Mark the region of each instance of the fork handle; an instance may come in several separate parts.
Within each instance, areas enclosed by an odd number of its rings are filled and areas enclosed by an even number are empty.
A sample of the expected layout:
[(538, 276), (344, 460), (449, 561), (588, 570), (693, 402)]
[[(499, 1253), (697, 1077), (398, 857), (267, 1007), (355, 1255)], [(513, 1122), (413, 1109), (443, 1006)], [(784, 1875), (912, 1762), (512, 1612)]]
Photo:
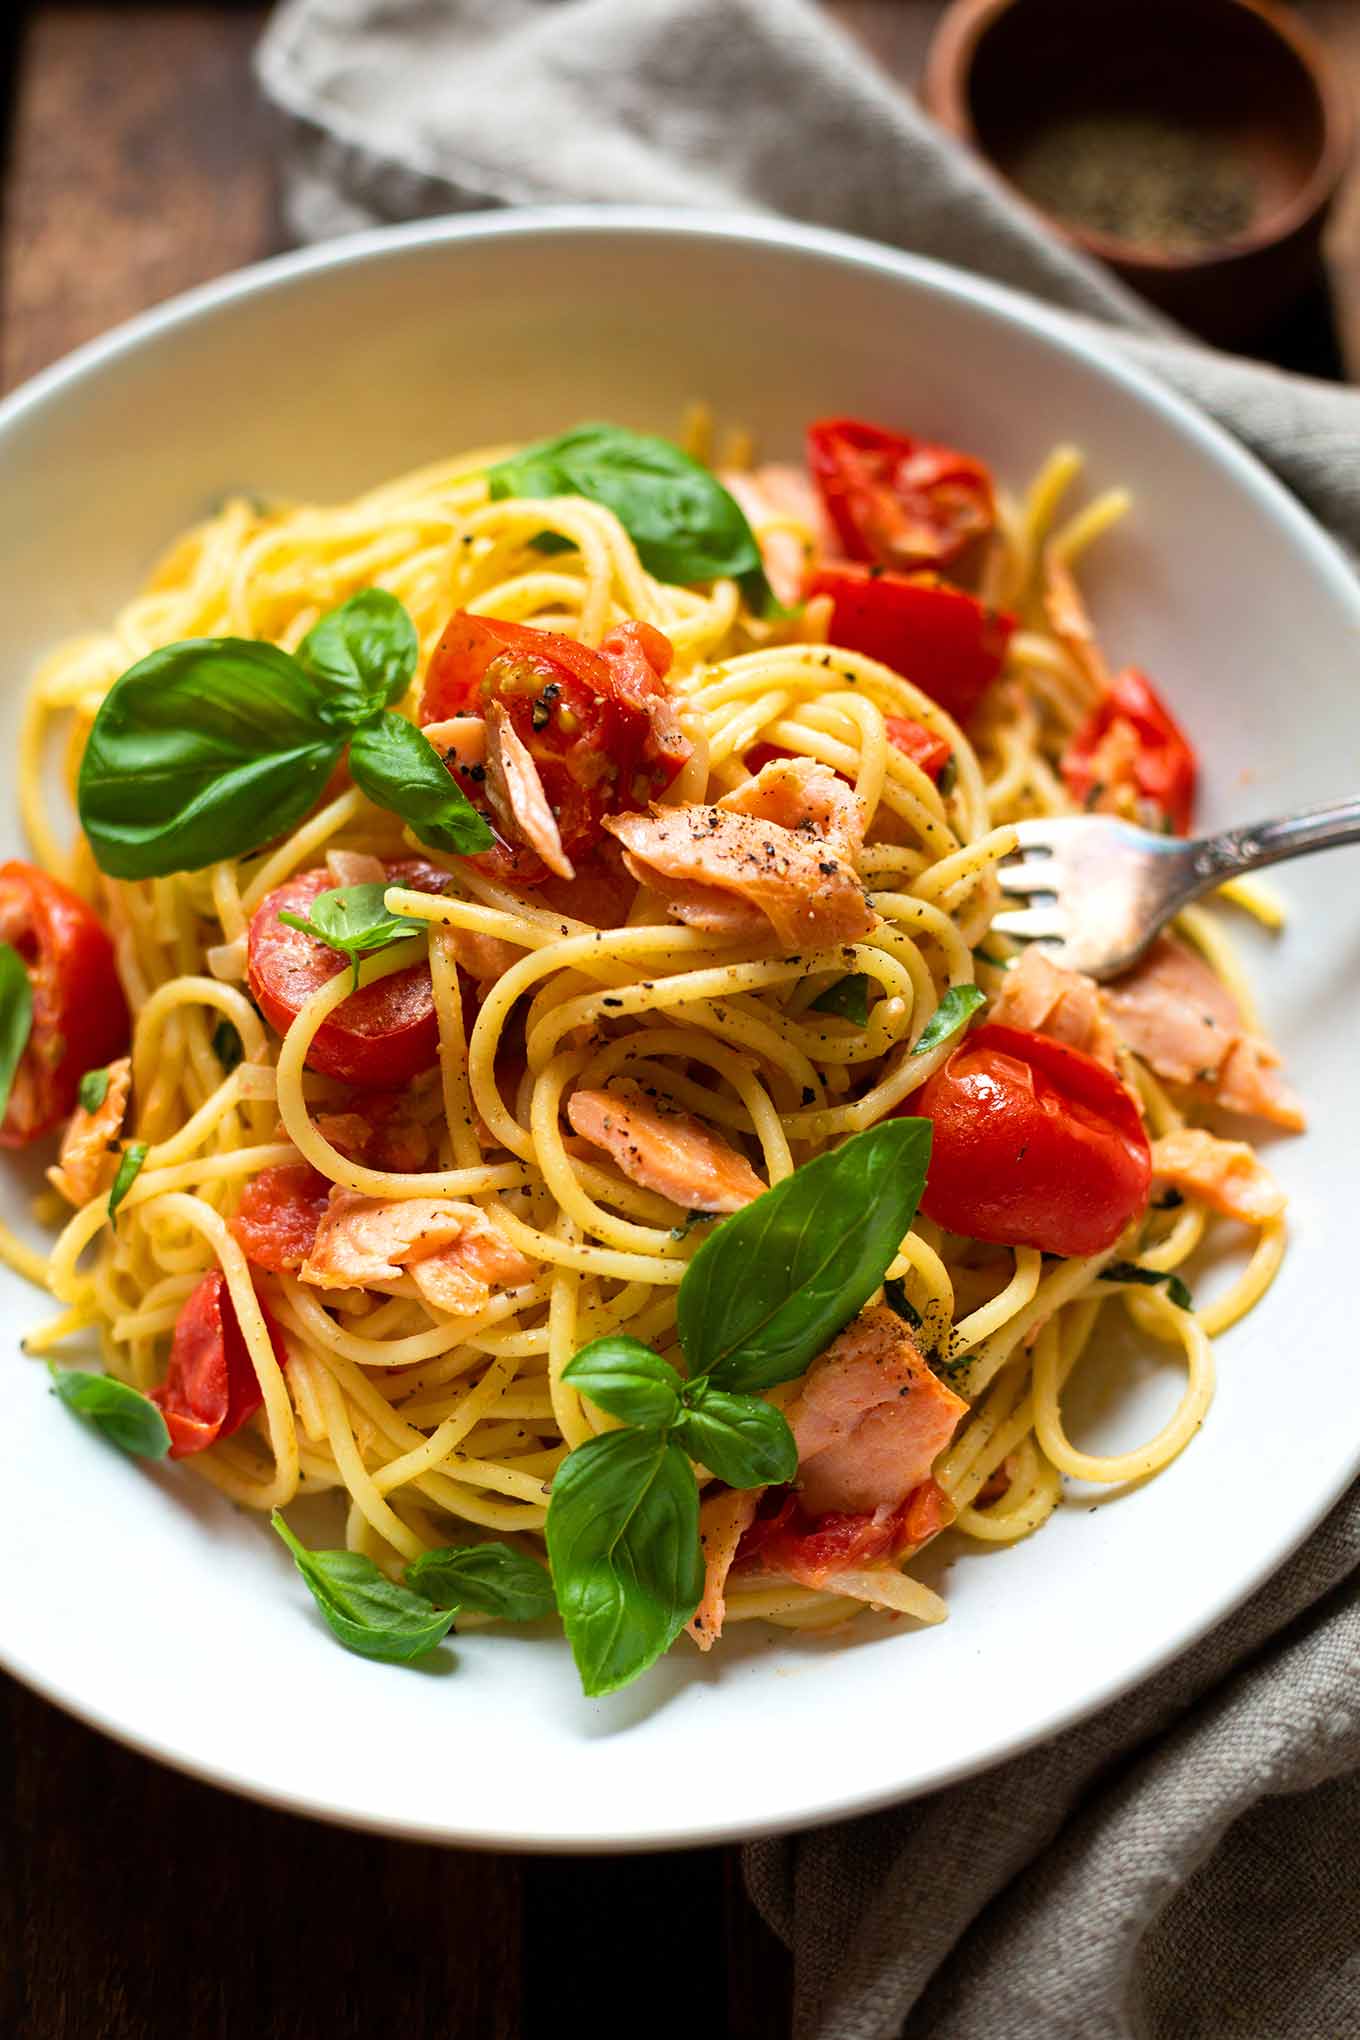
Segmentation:
[(1186, 845), (1187, 882), (1186, 899), (1196, 898), (1234, 876), (1244, 875), (1284, 860), (1360, 841), (1360, 798), (1290, 816), (1235, 828), (1211, 837), (1198, 839)]

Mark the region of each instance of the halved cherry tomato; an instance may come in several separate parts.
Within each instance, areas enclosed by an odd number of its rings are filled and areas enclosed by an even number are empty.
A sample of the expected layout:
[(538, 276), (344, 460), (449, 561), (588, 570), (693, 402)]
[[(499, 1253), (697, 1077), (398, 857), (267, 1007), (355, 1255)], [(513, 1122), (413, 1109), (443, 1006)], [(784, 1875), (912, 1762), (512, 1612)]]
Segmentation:
[(1134, 1099), (1113, 1072), (1084, 1052), (1037, 1032), (990, 1024), (970, 1035), (904, 1108), (933, 1120), (933, 1144), (921, 1209), (937, 1224), (965, 1236), (1008, 1245), (1024, 1245), (1062, 1256), (1092, 1255), (1110, 1247), (1147, 1200), (1151, 1171), (1149, 1143)]
[[(399, 1087), (438, 1061), (438, 1029), (429, 967), (422, 962), (377, 981), (349, 997), (318, 1030), (307, 1056), (308, 1067), (363, 1087), (386, 1089)], [(322, 866), (300, 874), (267, 894), (251, 921), (248, 940), (249, 988), (267, 1021), (282, 1035), (312, 992), (350, 966), (344, 956), (279, 920), (280, 910), (306, 917), (317, 896), (335, 885), (329, 871)], [(430, 893), (443, 891), (449, 875), (422, 859), (391, 861), (386, 866), (387, 882)]]
[(927, 1541), (954, 1520), (954, 1509), (934, 1479), (926, 1479), (895, 1508), (863, 1512), (830, 1512), (815, 1518), (807, 1514), (795, 1489), (770, 1490), (762, 1501), (761, 1510), (741, 1540), (734, 1566), (775, 1572), (813, 1582), (832, 1577), (836, 1572), (872, 1566)]
[(1116, 674), (1095, 710), (1073, 736), (1061, 760), (1061, 775), (1068, 790), (1081, 805), (1118, 813), (1153, 827), (1169, 826), (1177, 835), (1189, 832), (1197, 774), (1197, 760), (1193, 747), (1145, 675), (1132, 667)]
[[(517, 736), (531, 754), (556, 819), (564, 852), (574, 863), (599, 843), (603, 815), (643, 807), (670, 784), (691, 753), (663, 684), (674, 655), (668, 638), (648, 624), (630, 621), (612, 631), (597, 651), (559, 633), (459, 611), (450, 620), (430, 661), (419, 716), (425, 725), (465, 714), (482, 714), (492, 699), (502, 702)], [(485, 868), (520, 885), (541, 883), (549, 873), (535, 853), (521, 845), (503, 844), (485, 856)], [(486, 808), (476, 770), (459, 774), (473, 804)]]
[[(936, 782), (953, 754), (951, 745), (915, 719), (886, 715), (885, 722), (887, 736), (896, 749), (919, 765), (929, 778)], [(759, 743), (744, 752), (744, 761), (749, 772), (756, 774), (768, 762), (794, 757), (794, 753), (773, 744)]]
[(828, 632), (831, 642), (884, 663), (912, 682), (962, 725), (967, 723), (986, 689), (1001, 670), (1016, 619), (927, 574), (909, 576), (858, 565), (831, 563), (814, 570), (807, 593), (831, 595), (833, 607)]
[(851, 559), (897, 569), (947, 565), (995, 525), (995, 493), (987, 466), (970, 456), (856, 419), (824, 419), (811, 424), (806, 435), (809, 464), (845, 553)]
[(247, 1182), (230, 1228), (251, 1263), (274, 1273), (296, 1272), (310, 1252), (320, 1220), (327, 1210), (330, 1185), (326, 1178), (305, 1162), (267, 1167)]
[(14, 947), (27, 969), (32, 993), (32, 1024), (29, 1040), (17, 1068), (0, 1132), (0, 1146), (18, 1148), (49, 1132), (74, 1110), (81, 1076), (126, 1052), (130, 1036), (129, 1012), (116, 967), (113, 944), (90, 907), (65, 885), (25, 862), (12, 860), (0, 865), (0, 940)]
[[(165, 1381), (150, 1396), (161, 1409), (171, 1436), (170, 1457), (180, 1458), (197, 1453), (232, 1435), (260, 1408), (263, 1397), (223, 1272), (214, 1268), (204, 1277), (182, 1305), (175, 1326), (168, 1374)], [(280, 1331), (262, 1303), (261, 1308), (278, 1363), (284, 1366), (287, 1356)]]

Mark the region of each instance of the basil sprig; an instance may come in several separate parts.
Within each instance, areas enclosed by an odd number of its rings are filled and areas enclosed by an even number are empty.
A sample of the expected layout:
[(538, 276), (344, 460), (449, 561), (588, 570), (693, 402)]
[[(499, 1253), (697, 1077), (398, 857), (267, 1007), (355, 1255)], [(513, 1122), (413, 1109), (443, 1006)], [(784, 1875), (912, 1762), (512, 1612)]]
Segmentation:
[(662, 582), (688, 584), (724, 576), (738, 579), (750, 607), (762, 616), (780, 611), (766, 578), (755, 537), (741, 508), (719, 480), (669, 440), (594, 421), (549, 440), (536, 442), (487, 471), (491, 499), (581, 496), (611, 509), (632, 539), (644, 568)]
[(32, 988), (28, 971), (17, 951), (8, 943), (0, 943), (0, 1119), (7, 1110), (14, 1078), (30, 1036), (32, 1024)]
[(425, 924), (408, 916), (390, 914), (385, 905), (386, 884), (374, 882), (326, 890), (316, 896), (307, 917), (281, 909), (278, 920), (316, 940), (352, 961), (356, 990), (362, 957), (410, 936), (425, 933)]
[(445, 1638), (463, 1606), (507, 1620), (534, 1620), (552, 1608), (552, 1589), (543, 1566), (500, 1543), (448, 1548), (423, 1554), (406, 1569), (405, 1584), (394, 1583), (366, 1556), (342, 1550), (310, 1550), (301, 1544), (277, 1510), (271, 1517), (272, 1526), (287, 1546), (322, 1615), (340, 1642), (359, 1655), (386, 1662), (404, 1663), (425, 1654)]
[(964, 1026), (975, 1011), (986, 1002), (986, 994), (974, 984), (962, 984), (948, 989), (911, 1052), (914, 1056), (922, 1056), (935, 1049)]
[(604, 1695), (632, 1681), (666, 1650), (696, 1610), (704, 1587), (694, 1460), (735, 1488), (787, 1483), (797, 1471), (797, 1448), (787, 1421), (759, 1392), (800, 1375), (877, 1289), (915, 1215), (930, 1149), (930, 1122), (898, 1118), (868, 1130), (804, 1167), (718, 1226), (690, 1261), (678, 1293), (678, 1323), (688, 1377), (636, 1340), (614, 1335), (591, 1342), (569, 1362), (562, 1376), (627, 1427), (588, 1440), (567, 1455), (553, 1481), (546, 1533), (555, 1592), (586, 1694)]
[(77, 1370), (62, 1371), (48, 1363), (54, 1392), (68, 1409), (101, 1432), (111, 1442), (129, 1455), (157, 1459), (165, 1457), (170, 1448), (170, 1434), (161, 1410), (149, 1398), (112, 1376)]
[(403, 606), (386, 592), (369, 588), (321, 619), (293, 657), (269, 643), (228, 637), (182, 641), (152, 653), (122, 674), (99, 707), (82, 760), (77, 791), (80, 819), (100, 869), (114, 877), (135, 879), (190, 870), (253, 851), (291, 829), (316, 802), (350, 741), (353, 747), (401, 755), (402, 767), (353, 772), (369, 798), (401, 815), (430, 846), (461, 851), (490, 848), (494, 839), (421, 732), (388, 709), (411, 684), (418, 651), (414, 628)]

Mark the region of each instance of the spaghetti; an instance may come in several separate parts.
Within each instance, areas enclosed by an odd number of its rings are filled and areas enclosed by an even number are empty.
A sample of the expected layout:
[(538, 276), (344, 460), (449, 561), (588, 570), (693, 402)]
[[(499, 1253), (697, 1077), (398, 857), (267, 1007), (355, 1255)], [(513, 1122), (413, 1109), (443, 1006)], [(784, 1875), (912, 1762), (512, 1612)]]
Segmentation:
[[(171, 1340), (207, 1276), (221, 1275), (212, 1324), (238, 1327), (258, 1407), (189, 1464), (235, 1502), (265, 1512), (324, 1491), (343, 1504), (346, 1546), (393, 1579), (428, 1552), (489, 1536), (540, 1552), (555, 1478), (573, 1451), (617, 1427), (568, 1372), (590, 1341), (628, 1339), (676, 1361), (678, 1285), (715, 1227), (605, 1139), (583, 1136), (572, 1101), (601, 1095), (695, 1124), (763, 1188), (901, 1113), (955, 1066), (971, 1007), (1012, 1005), (1018, 950), (989, 933), (1017, 818), (1069, 808), (1073, 747), (1105, 746), (1087, 781), (1145, 807), (1160, 752), (1131, 712), (1091, 734), (1110, 685), (1072, 592), (1068, 571), (1126, 508), (1119, 491), (1060, 521), (1079, 457), (1061, 448), (1018, 501), (958, 455), (895, 487), (909, 519), (967, 512), (959, 560), (918, 550), (901, 573), (834, 563), (866, 530), (865, 464), (879, 444), (845, 437), (813, 458), (823, 502), (767, 469), (728, 475), (774, 582), (807, 599), (764, 616), (740, 574), (671, 580), (645, 566), (626, 514), (579, 493), (491, 493), (511, 449), (480, 451), (402, 477), (337, 508), (229, 503), (178, 541), (110, 630), (61, 645), (39, 669), (23, 728), (19, 777), (23, 819), (38, 865), (98, 908), (133, 1016), (129, 1122), (111, 1126), (112, 1148), (134, 1135), (145, 1155), (111, 1215), (109, 1165), (100, 1168), (46, 1258), (5, 1234), (0, 1251), (59, 1305), (25, 1344), (43, 1356), (94, 1333), (108, 1374), (148, 1395), (165, 1384)], [(862, 929), (792, 944), (750, 908), (676, 918), (684, 887), (623, 842), (530, 886), (509, 859), (443, 853), (339, 769), (282, 839), (181, 872), (108, 877), (83, 833), (71, 846), (44, 798), (44, 760), (58, 735), (73, 785), (100, 705), (125, 668), (180, 640), (239, 638), (298, 653), (327, 612), (370, 587), (397, 598), (419, 640), (411, 714), (454, 614), (556, 632), (590, 649), (630, 624), (663, 634), (673, 659), (665, 685), (685, 751), (652, 814), (731, 814), (753, 782), (853, 788), (860, 826), (821, 869), (850, 862), (869, 901)], [(1165, 1468), (1204, 1420), (1213, 1392), (1212, 1340), (1259, 1300), (1285, 1247), (1277, 1202), (1261, 1204), (1254, 1251), (1230, 1290), (1197, 1313), (1171, 1281), (1226, 1205), (1214, 1184), (1162, 1185), (1099, 1250), (1054, 1254), (919, 1215), (886, 1271), (887, 1294), (941, 1381), (969, 1407), (933, 1464), (934, 1518), (988, 1544), (1030, 1536), (1060, 1502), (1064, 1478), (1119, 1484)], [(372, 1280), (316, 1279), (316, 1255), (259, 1254), (239, 1220), (248, 1185), (308, 1182), (314, 1217), (367, 1204), (482, 1213), (501, 1258), (473, 1308), (451, 1309), (416, 1282), (414, 1251)], [(256, 925), (267, 902), (318, 869), (335, 890), (378, 880), (395, 936), (339, 970), (332, 957), (282, 1030), (261, 1012)], [(1156, 1438), (1115, 1456), (1081, 1451), (1064, 1427), (1063, 1390), (1119, 1309), (1185, 1360), (1183, 1399)], [(750, 1534), (719, 1589), (725, 1619), (821, 1627), (868, 1603), (938, 1620), (943, 1604), (904, 1569), (925, 1536), (816, 1569), (752, 1564)], [(438, 1053), (395, 1084), (355, 1087), (317, 1052), (356, 987), (368, 998), (427, 969)], [(962, 697), (891, 668), (862, 612), (880, 579), (967, 602), (980, 630)], [(1164, 1080), (1116, 1022), (1112, 1057), (1154, 1144), (1193, 1123), (1204, 1082)], [(449, 753), (450, 769), (505, 838), (523, 807), (486, 807), (478, 767)], [(1223, 939), (1199, 916), (1184, 932), (1221, 977)], [(550, 861), (562, 810), (525, 841)], [(1006, 642), (984, 644), (998, 611), (1014, 619)], [(642, 816), (660, 781), (620, 798)], [(769, 1397), (796, 1414), (796, 1385)]]

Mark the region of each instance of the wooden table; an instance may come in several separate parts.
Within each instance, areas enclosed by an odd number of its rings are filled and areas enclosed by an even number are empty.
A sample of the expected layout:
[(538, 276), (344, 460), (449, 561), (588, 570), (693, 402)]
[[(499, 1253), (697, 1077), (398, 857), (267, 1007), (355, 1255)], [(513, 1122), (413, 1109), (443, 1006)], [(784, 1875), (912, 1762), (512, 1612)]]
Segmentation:
[[(743, 1894), (735, 1850), (577, 1861), (477, 1855), (392, 1843), (279, 1814), (187, 1780), (96, 1735), (8, 1680), (0, 1687), (0, 2034), (7, 2040), (342, 2040), (384, 2034), (494, 2040), (568, 2030), (669, 2032), (681, 2020), (754, 2040), (788, 2032), (788, 1961)], [(269, 8), (259, 4), (71, 5), (0, 0), (0, 64), (11, 87), (0, 247), (0, 385), (8, 387), (144, 306), (282, 247), (268, 115), (253, 90), (249, 55)], [(1360, 373), (1360, 179), (1340, 205), (1328, 242), (1332, 302), (1318, 292), (1266, 346), (1277, 359), (1318, 371)], [(905, 84), (915, 80), (940, 0), (834, 0), (834, 11)], [(1303, 10), (1333, 42), (1360, 94), (1360, 9), (1349, 0), (1312, 0)], [(676, 1972), (673, 1999), (656, 2002), (661, 1960)]]

